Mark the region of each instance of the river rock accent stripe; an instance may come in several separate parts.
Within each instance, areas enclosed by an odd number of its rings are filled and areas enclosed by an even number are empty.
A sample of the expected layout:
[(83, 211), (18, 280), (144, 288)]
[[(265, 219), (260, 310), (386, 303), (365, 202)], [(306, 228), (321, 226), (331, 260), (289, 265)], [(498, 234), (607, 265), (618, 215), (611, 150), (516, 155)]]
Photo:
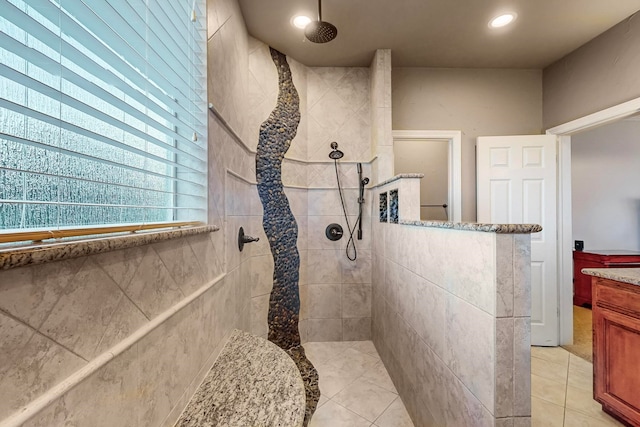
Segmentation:
[(278, 72), (279, 80), (279, 92), (276, 106), (266, 121), (261, 124), (256, 157), (256, 177), (258, 193), (263, 207), (263, 227), (269, 242), (274, 261), (273, 287), (271, 292), (268, 316), (268, 339), (289, 353), (300, 371), (305, 385), (306, 396), (305, 427), (310, 420), (319, 401), (318, 373), (306, 357), (300, 339), (298, 326), (300, 305), (299, 290), (299, 269), (300, 259), (297, 247), (298, 228), (283, 187), (281, 168), (284, 156), (297, 132), (297, 128), (300, 121), (299, 96), (293, 82), (290, 68), (286, 60), (286, 56), (274, 49), (270, 48), (270, 53)]

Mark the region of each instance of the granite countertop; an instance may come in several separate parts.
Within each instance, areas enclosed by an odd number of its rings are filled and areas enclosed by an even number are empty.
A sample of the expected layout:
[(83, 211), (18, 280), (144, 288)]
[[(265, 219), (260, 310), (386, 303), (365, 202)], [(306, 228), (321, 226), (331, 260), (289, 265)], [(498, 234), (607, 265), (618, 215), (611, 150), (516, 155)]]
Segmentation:
[(424, 174), (420, 173), (403, 173), (405, 174), (400, 174), (390, 178), (386, 180), (376, 184), (371, 187), (372, 188), (380, 187), (401, 179), (420, 179), (424, 178)]
[(441, 221), (429, 220), (425, 221), (413, 220), (400, 220), (398, 224), (409, 225), (437, 228), (472, 231), (489, 232), (500, 234), (529, 234), (542, 231), (542, 226), (535, 224), (489, 224), (485, 223), (457, 222)]
[(640, 268), (586, 268), (581, 270), (584, 274), (603, 278), (640, 286)]
[(303, 425), (306, 401), (304, 385), (298, 369), (288, 354), (271, 342), (244, 332), (236, 330), (229, 339), (213, 366), (181, 415), (175, 427), (217, 426), (240, 427), (254, 426), (259, 427), (281, 426), (286, 427), (298, 427)]
[(585, 249), (578, 252), (581, 252), (599, 255), (608, 256), (621, 256), (619, 255), (628, 256), (636, 256), (640, 255), (640, 251), (630, 250), (623, 250), (609, 249), (603, 250), (595, 249), (593, 250), (589, 249)]

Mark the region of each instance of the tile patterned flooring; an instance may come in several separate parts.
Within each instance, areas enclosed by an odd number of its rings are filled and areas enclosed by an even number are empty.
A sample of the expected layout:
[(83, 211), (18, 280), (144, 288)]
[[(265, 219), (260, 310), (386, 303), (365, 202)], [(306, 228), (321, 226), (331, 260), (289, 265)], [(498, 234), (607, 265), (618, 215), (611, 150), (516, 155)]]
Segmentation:
[(372, 342), (368, 341), (349, 341), (347, 342), (312, 342), (304, 344), (306, 354), (319, 372), (321, 397), (316, 411), (310, 423), (309, 427), (413, 427), (411, 420)]
[(532, 347), (532, 427), (598, 427), (623, 426), (603, 411), (600, 404), (593, 400), (592, 364), (560, 347)]
[[(317, 409), (309, 427), (414, 427), (400, 398), (371, 340), (344, 342), (312, 342), (304, 344), (307, 356), (318, 370), (320, 377), (319, 385), (322, 395)], [(605, 427), (622, 425), (603, 412), (599, 404), (592, 399), (592, 364), (558, 347), (532, 347), (532, 427)]]

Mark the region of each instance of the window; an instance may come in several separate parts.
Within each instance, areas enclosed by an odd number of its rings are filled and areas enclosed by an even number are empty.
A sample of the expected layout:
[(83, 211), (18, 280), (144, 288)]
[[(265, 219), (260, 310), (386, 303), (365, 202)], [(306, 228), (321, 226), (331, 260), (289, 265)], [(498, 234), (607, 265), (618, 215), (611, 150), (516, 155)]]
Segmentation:
[(206, 119), (206, 24), (204, 0), (0, 0), (0, 232), (90, 227), (100, 225), (206, 220)]

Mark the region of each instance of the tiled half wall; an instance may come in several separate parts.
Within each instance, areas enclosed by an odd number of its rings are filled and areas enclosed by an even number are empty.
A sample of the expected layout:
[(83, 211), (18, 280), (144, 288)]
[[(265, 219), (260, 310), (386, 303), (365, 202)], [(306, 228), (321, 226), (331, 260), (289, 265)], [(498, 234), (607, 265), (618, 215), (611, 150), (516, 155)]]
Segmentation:
[(500, 234), (376, 222), (373, 226), (372, 280), (372, 322), (373, 340), (415, 424), (422, 426), (530, 426), (530, 236), (526, 234)]

